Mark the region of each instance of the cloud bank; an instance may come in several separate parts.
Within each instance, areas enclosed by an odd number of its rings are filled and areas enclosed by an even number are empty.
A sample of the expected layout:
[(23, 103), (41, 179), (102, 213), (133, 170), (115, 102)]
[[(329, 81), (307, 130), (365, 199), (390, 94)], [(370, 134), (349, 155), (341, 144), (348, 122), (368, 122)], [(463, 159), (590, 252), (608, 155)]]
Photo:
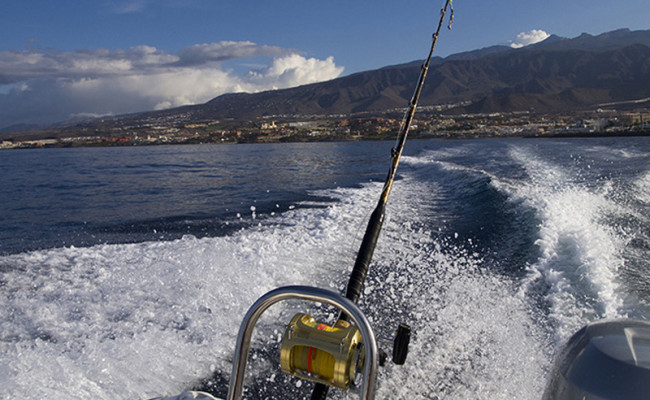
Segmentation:
[(105, 5), (110, 11), (116, 14), (129, 14), (140, 13), (154, 6), (159, 5), (177, 7), (175, 8), (191, 7), (193, 3), (201, 0), (106, 0)]
[(510, 47), (515, 48), (519, 48), (523, 47), (540, 42), (546, 39), (551, 35), (542, 30), (534, 29), (528, 32), (522, 32), (518, 34), (514, 40), (510, 42)]
[[(113, 115), (155, 109), (161, 109), (205, 102), (221, 94), (232, 92), (253, 92), (290, 87), (337, 78), (343, 71), (343, 67), (337, 66), (331, 56), (323, 60), (305, 57), (294, 50), (243, 42), (224, 41), (219, 43), (197, 44), (171, 54), (150, 46), (141, 46), (118, 50), (99, 49), (68, 52), (49, 50), (10, 51), (0, 52), (0, 90), (0, 128), (18, 124), (40, 124), (61, 121), (76, 117)], [(241, 74), (225, 67), (223, 63), (261, 58), (266, 60), (265, 65)]]

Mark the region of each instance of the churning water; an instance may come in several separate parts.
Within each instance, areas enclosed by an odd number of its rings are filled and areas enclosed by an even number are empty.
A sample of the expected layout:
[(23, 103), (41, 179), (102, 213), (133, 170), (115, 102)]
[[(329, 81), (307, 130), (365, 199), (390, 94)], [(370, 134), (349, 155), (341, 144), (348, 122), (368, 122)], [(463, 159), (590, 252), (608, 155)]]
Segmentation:
[[(391, 142), (200, 146), (9, 151), (1, 152), (0, 201), (0, 398), (43, 399), (146, 399), (199, 387), (225, 397), (237, 331), (243, 314), (259, 296), (280, 285), (310, 285), (343, 291), (369, 215), (377, 200), (388, 165)], [(555, 351), (577, 328), (595, 319), (623, 317), (648, 318), (650, 291), (650, 140), (646, 138), (604, 139), (542, 139), (423, 141), (409, 142), (389, 204), (386, 221), (360, 303), (378, 335), (391, 336), (398, 322), (408, 323), (415, 330), (405, 366), (387, 366), (380, 372), (379, 398), (468, 399), (539, 399)], [(247, 395), (252, 398), (308, 398), (312, 386), (280, 373), (277, 342), (292, 314), (306, 305), (294, 303), (275, 307), (262, 320), (254, 339)], [(336, 317), (332, 309), (309, 309), (327, 321)], [(331, 390), (334, 398), (353, 398), (357, 395)]]

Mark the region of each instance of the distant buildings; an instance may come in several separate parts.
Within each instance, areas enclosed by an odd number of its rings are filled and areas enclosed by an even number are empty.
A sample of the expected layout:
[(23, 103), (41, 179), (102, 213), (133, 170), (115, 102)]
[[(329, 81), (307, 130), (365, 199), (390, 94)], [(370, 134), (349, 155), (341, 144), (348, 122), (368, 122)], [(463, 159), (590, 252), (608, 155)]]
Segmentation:
[[(396, 109), (373, 115), (367, 113), (355, 115), (307, 116), (273, 116), (250, 121), (240, 121), (232, 119), (192, 121), (190, 116), (180, 116), (126, 120), (109, 120), (90, 124), (36, 131), (19, 132), (14, 134), (3, 134), (0, 149), (52, 147), (127, 146), (197, 143), (235, 143), (321, 141), (342, 141), (394, 139), (399, 130), (404, 110)], [(411, 136), (417, 138), (454, 138), (523, 137), (609, 135), (641, 135), (650, 134), (650, 112), (646, 109), (629, 112), (620, 112), (600, 109), (588, 112), (559, 114), (540, 114), (530, 111), (504, 113), (440, 115), (439, 107), (423, 107), (418, 110), (411, 126)]]

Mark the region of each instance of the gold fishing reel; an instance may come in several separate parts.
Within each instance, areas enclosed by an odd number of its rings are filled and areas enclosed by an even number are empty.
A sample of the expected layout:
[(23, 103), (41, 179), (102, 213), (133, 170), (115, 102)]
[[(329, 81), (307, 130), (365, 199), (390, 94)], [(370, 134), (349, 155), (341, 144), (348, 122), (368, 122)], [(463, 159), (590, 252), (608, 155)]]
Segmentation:
[(361, 333), (357, 327), (346, 321), (340, 320), (333, 326), (318, 322), (312, 317), (306, 314), (298, 313), (293, 317), (284, 334), (281, 346), (281, 367), (284, 372), (301, 378), (341, 388), (348, 389), (354, 384), (356, 372), (363, 368), (364, 356), (362, 349)]

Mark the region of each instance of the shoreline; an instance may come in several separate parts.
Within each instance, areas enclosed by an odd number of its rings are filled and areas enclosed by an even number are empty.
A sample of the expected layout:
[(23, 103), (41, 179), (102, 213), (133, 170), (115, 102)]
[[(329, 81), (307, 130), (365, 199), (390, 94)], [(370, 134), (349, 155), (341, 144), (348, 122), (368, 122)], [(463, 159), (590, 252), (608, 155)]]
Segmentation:
[[(350, 142), (395, 140), (395, 135), (377, 135), (355, 136), (325, 135), (308, 137), (296, 135), (277, 138), (262, 136), (240, 138), (236, 140), (208, 140), (204, 137), (192, 138), (185, 140), (153, 141), (140, 141), (136, 139), (122, 140), (106, 140), (98, 139), (94, 141), (63, 141), (56, 139), (31, 140), (22, 142), (13, 143), (9, 145), (3, 142), (0, 150), (15, 150), (61, 148), (119, 147), (181, 145), (226, 144), (298, 143), (341, 142)], [(514, 139), (551, 138), (599, 138), (610, 137), (614, 138), (631, 137), (645, 137), (650, 136), (650, 130), (641, 130), (631, 131), (592, 132), (579, 132), (509, 135), (500, 135), (488, 132), (456, 132), (444, 134), (410, 133), (409, 140), (428, 140), (432, 139), (447, 140), (490, 139), (505, 139), (510, 138)]]

